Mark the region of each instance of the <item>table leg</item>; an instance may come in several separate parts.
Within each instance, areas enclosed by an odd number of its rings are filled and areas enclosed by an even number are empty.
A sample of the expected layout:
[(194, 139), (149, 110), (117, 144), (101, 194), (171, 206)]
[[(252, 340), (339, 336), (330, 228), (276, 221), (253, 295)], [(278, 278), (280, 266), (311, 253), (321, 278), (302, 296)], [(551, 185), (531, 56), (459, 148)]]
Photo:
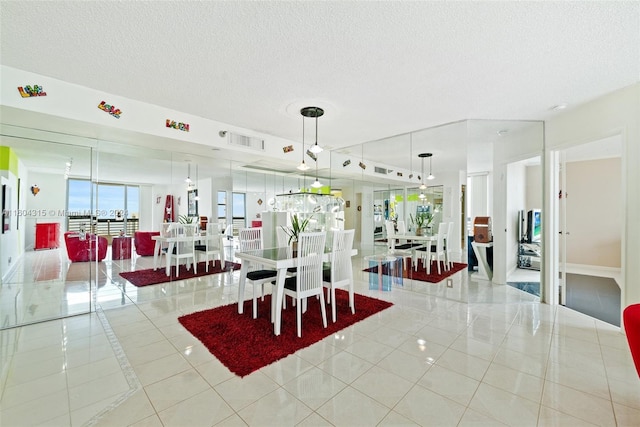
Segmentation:
[(280, 335), (281, 323), (282, 312), (282, 308), (284, 296), (284, 286), (286, 274), (286, 269), (279, 269), (277, 276), (277, 282), (275, 300), (275, 312), (274, 333), (276, 336)]
[[(170, 242), (167, 249), (166, 261), (166, 265), (165, 270), (167, 276), (170, 276), (171, 262), (171, 258), (170, 254), (172, 254), (176, 244), (175, 242)], [(178, 261), (176, 261), (177, 266), (175, 267), (179, 269)]]
[(477, 259), (478, 259), (478, 273), (477, 277), (483, 279), (488, 280), (492, 280), (492, 271), (487, 261), (486, 246), (480, 246), (472, 242), (472, 246)]
[(154, 271), (157, 270), (158, 266), (158, 257), (161, 250), (161, 242), (157, 240), (155, 241), (154, 250), (154, 259), (153, 263), (154, 267)]
[(247, 273), (249, 265), (249, 261), (244, 260), (241, 264), (239, 283), (238, 300), (238, 313), (241, 314), (243, 313), (244, 299), (244, 293)]

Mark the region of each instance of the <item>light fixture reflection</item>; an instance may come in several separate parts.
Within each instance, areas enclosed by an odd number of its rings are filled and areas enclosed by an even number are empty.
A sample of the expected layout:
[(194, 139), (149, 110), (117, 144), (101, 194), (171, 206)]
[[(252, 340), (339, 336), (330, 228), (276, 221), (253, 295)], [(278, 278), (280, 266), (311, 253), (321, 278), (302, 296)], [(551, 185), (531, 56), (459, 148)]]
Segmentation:
[(305, 171), (309, 169), (310, 167), (306, 164), (304, 159), (305, 149), (305, 132), (304, 121), (305, 117), (303, 113), (302, 122), (303, 122), (302, 141), (302, 145), (303, 143), (302, 150), (302, 160), (301, 164), (296, 168), (301, 171)]
[[(418, 155), (421, 158), (422, 162), (422, 176), (424, 176), (424, 157), (429, 158), (430, 163), (429, 174), (427, 178), (427, 180), (432, 180), (436, 177), (432, 174), (432, 153), (422, 153)], [(427, 188), (423, 180), (420, 186), (420, 190), (423, 190)]]

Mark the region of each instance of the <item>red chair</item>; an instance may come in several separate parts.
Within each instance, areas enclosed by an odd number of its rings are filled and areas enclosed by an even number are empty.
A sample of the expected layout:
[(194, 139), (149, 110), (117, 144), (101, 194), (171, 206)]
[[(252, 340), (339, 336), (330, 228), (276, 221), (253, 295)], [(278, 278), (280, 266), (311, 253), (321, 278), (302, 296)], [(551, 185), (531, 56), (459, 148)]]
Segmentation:
[(154, 236), (159, 236), (161, 232), (157, 231), (136, 231), (134, 235), (134, 244), (137, 255), (142, 256), (154, 256), (155, 242), (152, 238)]
[(106, 257), (108, 242), (106, 238), (101, 236), (97, 236), (93, 234), (86, 234), (82, 239), (80, 233), (74, 232), (66, 232), (64, 235), (65, 243), (69, 259), (73, 262), (102, 261)]
[(640, 304), (634, 304), (625, 308), (623, 315), (624, 326), (632, 357), (639, 376), (640, 376)]

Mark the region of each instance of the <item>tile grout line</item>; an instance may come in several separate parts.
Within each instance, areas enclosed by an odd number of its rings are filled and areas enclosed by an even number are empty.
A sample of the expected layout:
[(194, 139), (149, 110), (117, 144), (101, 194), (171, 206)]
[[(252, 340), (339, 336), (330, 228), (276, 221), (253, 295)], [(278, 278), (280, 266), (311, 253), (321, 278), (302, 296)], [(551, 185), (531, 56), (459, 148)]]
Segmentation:
[(117, 399), (86, 422), (83, 426), (92, 426), (97, 424), (100, 419), (124, 402), (137, 392), (143, 388), (128, 360), (125, 353), (101, 307), (96, 307), (96, 314), (102, 325), (113, 350), (117, 360), (130, 388)]

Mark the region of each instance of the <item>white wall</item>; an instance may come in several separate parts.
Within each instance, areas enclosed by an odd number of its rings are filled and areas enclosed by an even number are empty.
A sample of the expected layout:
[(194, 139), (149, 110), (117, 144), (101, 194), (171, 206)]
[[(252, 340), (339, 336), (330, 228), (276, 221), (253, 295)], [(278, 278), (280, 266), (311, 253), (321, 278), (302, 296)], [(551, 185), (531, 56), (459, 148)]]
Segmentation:
[[(40, 190), (36, 196), (28, 194), (25, 201), (25, 208), (28, 213), (35, 214), (26, 216), (25, 221), (25, 249), (33, 249), (35, 244), (35, 223), (51, 223), (56, 222), (60, 223), (61, 240), (66, 228), (66, 218), (65, 213), (66, 205), (67, 183), (62, 174), (51, 174), (31, 172), (28, 177), (28, 187), (34, 184), (38, 185)], [(64, 241), (60, 240), (60, 247), (64, 248)]]
[[(506, 134), (494, 143), (493, 168), (493, 210), (492, 221), (494, 242), (493, 251), (494, 270), (493, 283), (506, 284), (509, 267), (508, 261), (512, 255), (513, 249), (512, 236), (516, 235), (517, 221), (513, 220), (508, 206), (510, 182), (507, 167), (510, 163), (517, 162), (542, 155), (544, 148), (544, 136), (542, 123), (532, 122), (531, 126)], [(522, 183), (521, 189), (524, 194), (524, 172), (517, 174)], [(544, 225), (544, 210), (543, 212), (543, 227)]]
[(565, 231), (571, 233), (566, 237), (567, 263), (572, 264), (621, 268), (621, 254), (622, 206), (620, 182), (621, 174), (621, 158), (610, 158), (606, 159), (572, 162), (566, 163), (566, 217), (567, 227)]
[[(525, 160), (507, 165), (507, 220), (507, 230), (506, 238), (507, 252), (506, 267), (507, 275), (517, 267), (518, 253), (518, 214), (520, 210), (525, 210), (526, 204), (526, 171)], [(541, 187), (539, 182), (538, 187)]]

